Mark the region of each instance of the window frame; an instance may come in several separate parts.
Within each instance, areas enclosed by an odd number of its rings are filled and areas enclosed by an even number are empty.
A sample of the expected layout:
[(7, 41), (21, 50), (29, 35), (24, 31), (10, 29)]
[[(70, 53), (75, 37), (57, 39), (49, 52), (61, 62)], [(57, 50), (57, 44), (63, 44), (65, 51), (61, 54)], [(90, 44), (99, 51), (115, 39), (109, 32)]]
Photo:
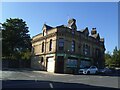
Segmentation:
[(71, 49), (72, 52), (75, 52), (75, 40), (72, 40)]
[(49, 47), (49, 51), (52, 51), (52, 39), (50, 39)]
[(42, 42), (42, 54), (44, 51), (44, 42)]
[(64, 38), (59, 38), (58, 43), (58, 50), (64, 50)]

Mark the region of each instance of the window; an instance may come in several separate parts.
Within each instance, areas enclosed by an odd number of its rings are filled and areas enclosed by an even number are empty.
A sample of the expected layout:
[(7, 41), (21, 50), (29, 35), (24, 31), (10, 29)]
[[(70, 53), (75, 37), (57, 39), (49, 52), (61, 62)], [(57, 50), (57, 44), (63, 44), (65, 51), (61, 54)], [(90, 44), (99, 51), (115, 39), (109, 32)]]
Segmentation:
[(72, 43), (72, 47), (71, 48), (72, 52), (75, 52), (75, 41), (73, 39)]
[(62, 38), (59, 39), (58, 49), (60, 50), (64, 50), (64, 39)]
[(99, 49), (97, 47), (95, 53), (96, 53), (96, 57), (100, 56), (99, 55)]
[(34, 47), (33, 45), (31, 52), (32, 51), (33, 54), (34, 52)]
[(90, 46), (89, 46), (86, 44), (84, 44), (83, 47), (83, 54), (86, 55), (90, 55)]
[(49, 50), (50, 52), (52, 49), (52, 39), (50, 39)]
[(88, 46), (88, 55), (90, 55), (90, 46)]
[(44, 30), (43, 32), (43, 37), (44, 35)]
[(42, 44), (42, 52), (44, 52), (44, 41)]
[(41, 57), (41, 64), (43, 61), (43, 57)]
[(46, 30), (43, 30), (43, 36), (46, 36)]
[(72, 30), (72, 34), (74, 35), (75, 34), (75, 30)]

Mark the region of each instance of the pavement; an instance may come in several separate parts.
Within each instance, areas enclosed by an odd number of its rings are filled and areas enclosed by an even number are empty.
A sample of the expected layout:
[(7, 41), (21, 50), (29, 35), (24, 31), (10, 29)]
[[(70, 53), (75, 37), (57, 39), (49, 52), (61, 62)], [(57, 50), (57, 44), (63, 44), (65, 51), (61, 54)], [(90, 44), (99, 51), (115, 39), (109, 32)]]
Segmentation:
[(107, 76), (99, 75), (78, 75), (68, 74), (64, 74), (50, 73), (45, 71), (41, 71), (28, 69), (23, 69), (25, 70), (21, 69), (17, 70), (12, 69), (10, 70), (6, 70), (0, 71), (0, 79), (2, 82), (2, 87), (5, 88), (117, 88), (119, 87), (119, 83), (120, 77), (118, 76), (112, 75), (114, 76), (105, 75)]

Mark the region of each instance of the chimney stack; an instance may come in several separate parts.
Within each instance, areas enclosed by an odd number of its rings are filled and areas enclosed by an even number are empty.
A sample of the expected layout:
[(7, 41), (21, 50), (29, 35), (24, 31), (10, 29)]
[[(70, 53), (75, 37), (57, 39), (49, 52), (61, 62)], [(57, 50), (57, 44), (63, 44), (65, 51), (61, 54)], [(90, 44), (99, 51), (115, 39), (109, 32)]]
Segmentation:
[(96, 28), (92, 28), (91, 35), (97, 34)]

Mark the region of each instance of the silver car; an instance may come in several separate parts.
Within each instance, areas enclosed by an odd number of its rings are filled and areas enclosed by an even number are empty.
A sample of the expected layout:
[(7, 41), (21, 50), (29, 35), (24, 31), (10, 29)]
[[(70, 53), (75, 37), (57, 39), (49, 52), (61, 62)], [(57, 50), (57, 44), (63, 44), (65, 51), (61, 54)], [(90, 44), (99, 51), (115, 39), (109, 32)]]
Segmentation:
[(78, 73), (81, 74), (97, 74), (98, 72), (98, 68), (95, 66), (91, 66), (88, 68), (79, 69)]

